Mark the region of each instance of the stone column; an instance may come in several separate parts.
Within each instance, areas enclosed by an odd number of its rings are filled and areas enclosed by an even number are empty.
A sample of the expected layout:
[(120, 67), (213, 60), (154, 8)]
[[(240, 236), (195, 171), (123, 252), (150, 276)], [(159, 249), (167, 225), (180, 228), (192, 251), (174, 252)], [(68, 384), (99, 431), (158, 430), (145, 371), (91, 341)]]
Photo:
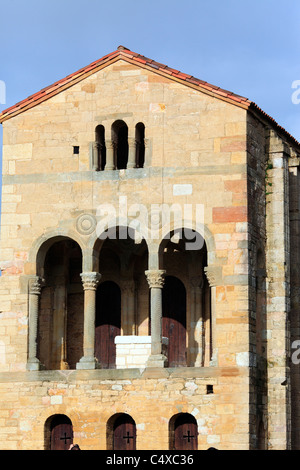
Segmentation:
[(129, 149), (128, 160), (127, 169), (131, 169), (136, 168), (136, 142), (134, 138), (128, 138), (128, 143)]
[(289, 359), (290, 353), (290, 328), (289, 324), (290, 302), (290, 251), (289, 196), (289, 179), (288, 170), (289, 148), (274, 131), (270, 131), (267, 141), (268, 163), (266, 174), (267, 189), (266, 202), (266, 232), (267, 236), (266, 263), (267, 277), (266, 281), (267, 293), (267, 351), (268, 367), (267, 371), (268, 377), (268, 449), (273, 450), (285, 450), (290, 449), (291, 443), (290, 428), (291, 424), (290, 375)]
[(115, 148), (116, 144), (112, 141), (111, 140), (107, 140), (106, 143), (106, 161), (105, 170), (113, 170), (115, 169), (115, 165), (114, 158)]
[(98, 361), (95, 357), (95, 329), (96, 307), (96, 293), (98, 284), (101, 278), (101, 274), (94, 272), (81, 273), (84, 292), (84, 338), (83, 343), (84, 355), (77, 364), (76, 369), (95, 369), (99, 367)]
[(145, 272), (150, 289), (151, 301), (151, 355), (147, 364), (148, 367), (163, 367), (166, 365), (167, 359), (162, 350), (162, 291), (164, 284), (165, 274), (165, 270), (150, 270)]
[(100, 144), (97, 142), (93, 142), (93, 151), (92, 156), (93, 154), (92, 163), (92, 170), (95, 171), (99, 171), (100, 167), (99, 154), (100, 156)]
[(218, 266), (208, 266), (204, 268), (209, 285), (211, 289), (211, 301), (210, 305), (211, 311), (211, 320), (210, 329), (211, 347), (212, 355), (210, 363), (211, 367), (217, 365), (217, 359), (216, 336), (216, 286), (221, 285), (222, 283), (222, 268)]
[(41, 292), (41, 290), (44, 284), (44, 280), (37, 276), (29, 280), (29, 338), (28, 353), (27, 370), (39, 370), (43, 368), (43, 367), (37, 357), (37, 347), (38, 325), (39, 304)]

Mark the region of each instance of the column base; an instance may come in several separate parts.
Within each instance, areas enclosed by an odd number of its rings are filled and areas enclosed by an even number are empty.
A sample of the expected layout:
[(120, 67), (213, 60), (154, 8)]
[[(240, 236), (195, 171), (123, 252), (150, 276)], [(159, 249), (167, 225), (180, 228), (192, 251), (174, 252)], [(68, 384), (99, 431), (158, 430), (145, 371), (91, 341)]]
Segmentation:
[(156, 355), (151, 355), (148, 360), (146, 364), (146, 367), (159, 367), (163, 368), (168, 366), (168, 360), (166, 356), (162, 354), (158, 354)]
[(26, 369), (29, 371), (37, 371), (44, 370), (46, 369), (44, 365), (36, 358), (32, 358), (27, 361)]
[(78, 363), (76, 365), (76, 369), (79, 370), (90, 370), (101, 369), (101, 365), (96, 358), (90, 357), (82, 357)]

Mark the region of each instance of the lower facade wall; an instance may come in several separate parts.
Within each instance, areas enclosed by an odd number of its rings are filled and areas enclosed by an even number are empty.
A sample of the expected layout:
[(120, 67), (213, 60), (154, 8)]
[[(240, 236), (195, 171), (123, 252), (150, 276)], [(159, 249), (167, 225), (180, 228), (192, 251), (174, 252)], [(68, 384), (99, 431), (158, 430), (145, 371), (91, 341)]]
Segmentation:
[[(107, 424), (110, 418), (117, 413), (127, 413), (135, 420), (137, 432), (137, 450), (169, 450), (169, 423), (172, 417), (180, 412), (193, 414), (198, 423), (198, 450), (205, 450), (212, 447), (225, 450), (234, 449), (249, 450), (249, 381), (247, 368), (183, 368), (181, 369), (149, 369), (74, 371), (52, 371), (9, 373), (0, 373), (0, 449), (5, 450), (40, 450), (47, 449), (47, 434), (45, 430), (45, 424), (49, 417), (58, 414), (66, 414), (73, 423), (74, 441), (84, 450), (104, 450), (108, 449), (107, 436)], [(213, 393), (208, 393), (212, 389), (206, 385), (213, 386)]]

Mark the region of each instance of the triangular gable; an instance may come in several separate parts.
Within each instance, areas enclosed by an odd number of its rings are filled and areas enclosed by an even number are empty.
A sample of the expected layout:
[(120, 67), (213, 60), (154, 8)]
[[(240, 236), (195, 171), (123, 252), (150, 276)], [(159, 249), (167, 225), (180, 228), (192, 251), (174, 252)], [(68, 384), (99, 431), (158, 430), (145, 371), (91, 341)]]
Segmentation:
[(93, 74), (119, 60), (124, 60), (132, 64), (152, 71), (172, 80), (179, 82), (185, 85), (235, 105), (252, 111), (267, 121), (287, 138), (300, 148), (300, 143), (283, 128), (277, 124), (275, 120), (263, 111), (253, 102), (246, 98), (179, 71), (134, 52), (128, 49), (123, 46), (119, 46), (117, 50), (106, 55), (100, 59), (77, 71), (32, 95), (11, 107), (4, 110), (0, 115), (0, 123), (1, 123), (41, 103), (63, 91)]

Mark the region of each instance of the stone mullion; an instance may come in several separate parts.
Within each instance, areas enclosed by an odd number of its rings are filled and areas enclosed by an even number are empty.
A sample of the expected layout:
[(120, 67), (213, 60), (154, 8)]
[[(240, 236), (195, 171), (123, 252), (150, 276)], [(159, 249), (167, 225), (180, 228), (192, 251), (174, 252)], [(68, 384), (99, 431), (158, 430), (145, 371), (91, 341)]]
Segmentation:
[(111, 140), (107, 140), (106, 143), (106, 161), (105, 170), (114, 170), (115, 168), (115, 156), (114, 158), (116, 144), (112, 141)]
[(93, 145), (93, 154), (92, 167), (93, 171), (98, 171), (100, 168), (100, 161), (99, 157), (100, 153), (100, 145), (98, 142), (94, 142)]
[(134, 138), (128, 138), (128, 144), (129, 148), (128, 161), (127, 168), (130, 169), (136, 168), (136, 142)]
[(96, 295), (97, 287), (101, 277), (100, 273), (91, 272), (89, 273), (82, 273), (81, 276), (83, 284), (84, 294), (84, 336), (83, 343), (84, 355), (77, 365), (77, 369), (96, 369), (99, 365), (95, 357), (95, 330), (96, 308)]

